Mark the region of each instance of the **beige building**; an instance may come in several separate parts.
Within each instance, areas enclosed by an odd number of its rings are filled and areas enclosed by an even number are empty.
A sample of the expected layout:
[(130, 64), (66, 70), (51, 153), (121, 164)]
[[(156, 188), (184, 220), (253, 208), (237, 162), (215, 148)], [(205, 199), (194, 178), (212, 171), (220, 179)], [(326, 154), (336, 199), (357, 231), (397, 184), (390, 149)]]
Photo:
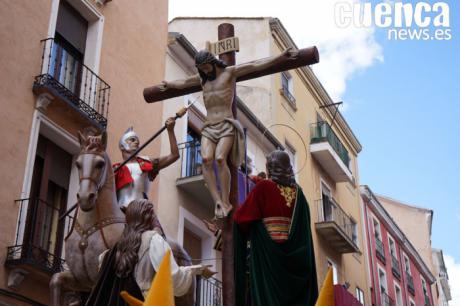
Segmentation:
[[(368, 283), (369, 276), (364, 238), (360, 200), (357, 156), (361, 149), (361, 145), (340, 113), (336, 113), (331, 99), (309, 67), (303, 67), (298, 69), (239, 83), (237, 85), (237, 95), (244, 104), (276, 138), (292, 157), (297, 174), (297, 180), (304, 190), (310, 206), (319, 284), (323, 281), (328, 265), (332, 265), (334, 272), (334, 282), (346, 286), (336, 286), (337, 290), (349, 289), (342, 294), (353, 295), (363, 303), (370, 305), (370, 293)], [(196, 49), (203, 49), (208, 41), (217, 41), (217, 28), (220, 23), (229, 22), (235, 26), (235, 35), (239, 37), (240, 51), (237, 55), (237, 64), (278, 54), (288, 47), (297, 47), (279, 20), (275, 18), (176, 18), (169, 23), (170, 38), (168, 50), (166, 79), (170, 80), (195, 73), (190, 53), (179, 49), (178, 37), (185, 36)], [(186, 234), (179, 216), (179, 225), (175, 226), (171, 222), (186, 209), (195, 216), (198, 224), (205, 208), (202, 203), (186, 204), (182, 197), (181, 180), (178, 170), (171, 174), (163, 184), (166, 175), (160, 178), (160, 215), (165, 224), (172, 224), (172, 228), (168, 228), (168, 232), (177, 235), (179, 241), (183, 240)], [(249, 129), (249, 137), (247, 154), (253, 162), (253, 175), (264, 169), (266, 149), (253, 141), (259, 137)], [(196, 99), (200, 100), (202, 96), (199, 93), (164, 103), (164, 119), (172, 114), (178, 106)], [(182, 140), (186, 140), (186, 125), (184, 121), (181, 136)], [(177, 189), (171, 188), (171, 183), (176, 179)], [(212, 209), (207, 207), (207, 216), (212, 216)], [(202, 106), (197, 106), (199, 110), (204, 113)], [(189, 58), (188, 62), (179, 58)], [(168, 193), (162, 191), (167, 186)], [(179, 199), (179, 204), (172, 204)], [(204, 195), (205, 189), (199, 192)], [(163, 211), (163, 205), (168, 206)]]
[[(69, 218), (60, 222), (57, 217), (75, 203), (78, 178), (73, 162), (79, 151), (77, 131), (91, 125), (101, 130), (107, 126), (109, 137), (108, 152), (114, 162), (122, 158), (118, 150), (118, 138), (129, 125), (134, 124), (143, 139), (162, 125), (161, 105), (148, 105), (143, 101), (142, 92), (144, 87), (161, 81), (164, 75), (167, 34), (167, 1), (159, 0), (140, 1), (133, 5), (131, 1), (78, 0), (44, 0), (40, 1), (2, 1), (0, 39), (2, 46), (0, 53), (2, 108), (0, 120), (2, 162), (1, 171), (5, 176), (0, 187), (2, 210), (0, 218), (0, 259), (3, 264), (0, 269), (0, 305), (49, 305), (48, 285), (51, 274), (63, 268), (63, 239), (68, 230)], [(159, 146), (150, 146), (145, 153), (151, 155), (159, 155)], [(156, 195), (156, 184), (151, 196)]]

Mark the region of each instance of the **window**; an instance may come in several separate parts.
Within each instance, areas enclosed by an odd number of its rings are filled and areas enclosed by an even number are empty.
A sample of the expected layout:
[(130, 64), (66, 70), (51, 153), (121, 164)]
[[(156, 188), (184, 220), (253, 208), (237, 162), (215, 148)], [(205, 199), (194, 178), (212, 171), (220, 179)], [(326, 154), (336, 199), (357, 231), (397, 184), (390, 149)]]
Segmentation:
[(389, 235), (389, 241), (390, 253), (394, 258), (398, 258), (397, 257), (396, 249), (395, 242)]
[(51, 51), (50, 74), (58, 81), (73, 93), (79, 95), (81, 86), (83, 62), (85, 53), (88, 25), (87, 20), (69, 4), (65, 1), (60, 1), (56, 25), (55, 40)]
[(403, 306), (402, 293), (400, 287), (395, 284), (395, 294), (396, 302), (396, 306)]
[(187, 132), (186, 142), (182, 148), (183, 152), (182, 152), (185, 164), (183, 164), (183, 174), (182, 172), (183, 177), (188, 177), (202, 174), (202, 164), (201, 149), (200, 142), (201, 136), (196, 132), (189, 126)]
[(332, 197), (330, 189), (324, 182), (321, 182), (322, 204), (323, 221), (333, 221), (334, 219), (334, 204), (332, 200)]
[(201, 237), (190, 230), (188, 228), (184, 227), (183, 246), (184, 248), (192, 259), (192, 263), (195, 264), (200, 264), (202, 259), (202, 239)]
[(421, 278), (422, 288), (424, 296), (428, 296), (427, 287), (425, 279), (422, 276)]
[(404, 257), (404, 267), (406, 274), (410, 276), (411, 275), (410, 262), (407, 256), (406, 255), (402, 256)]
[(374, 229), (375, 238), (379, 239), (381, 242), (382, 238), (380, 226), (380, 223), (375, 219), (373, 219)]
[(339, 280), (338, 279), (338, 272), (336, 264), (331, 260), (329, 259), (328, 258), (327, 263), (328, 267), (332, 267), (333, 275), (333, 283), (334, 285), (338, 284)]
[(295, 101), (296, 103), (293, 93), (293, 81), (292, 77), (290, 73), (285, 71), (281, 73), (281, 77), (282, 89), (281, 91), (286, 100), (295, 106)]
[(379, 266), (378, 271), (378, 275), (380, 290), (381, 305), (384, 306), (390, 306), (390, 299), (388, 293), (387, 280), (385, 271), (381, 268)]
[(350, 219), (350, 223), (352, 236), (352, 240), (355, 245), (358, 245), (358, 236), (357, 223), (351, 217)]
[(28, 199), (23, 199), (20, 201), (28, 201), (26, 224), (23, 241), (23, 245), (32, 251), (32, 255), (35, 259), (42, 260), (46, 260), (50, 255), (55, 257), (56, 259), (60, 258), (63, 242), (65, 220), (59, 220), (59, 216), (66, 211), (71, 168), (72, 168), (72, 155), (68, 153), (44, 136), (39, 135), (37, 146), (30, 190)]
[(387, 287), (387, 280), (385, 271), (381, 268), (379, 266), (378, 270), (380, 290), (381, 293), (386, 293), (388, 292)]
[(359, 302), (364, 306), (365, 304), (364, 293), (363, 289), (362, 291), (359, 287), (356, 287), (356, 297)]

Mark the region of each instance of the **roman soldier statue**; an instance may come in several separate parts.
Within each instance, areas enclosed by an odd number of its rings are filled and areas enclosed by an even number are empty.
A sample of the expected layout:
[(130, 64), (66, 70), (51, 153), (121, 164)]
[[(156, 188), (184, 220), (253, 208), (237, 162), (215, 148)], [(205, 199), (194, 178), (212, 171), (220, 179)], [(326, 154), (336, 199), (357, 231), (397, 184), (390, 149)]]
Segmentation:
[[(115, 175), (115, 182), (116, 186), (118, 203), (122, 209), (126, 209), (131, 201), (139, 199), (148, 199), (148, 194), (151, 183), (156, 177), (160, 170), (168, 166), (174, 162), (179, 158), (179, 152), (174, 131), (175, 122), (174, 118), (168, 118), (165, 123), (168, 133), (170, 145), (170, 154), (164, 157), (154, 158), (146, 156), (137, 156), (133, 158), (125, 165), (119, 169)], [(132, 153), (138, 149), (140, 144), (139, 138), (131, 126), (126, 131), (119, 140), (119, 146), (124, 160), (128, 159)], [(114, 168), (121, 164), (119, 163), (113, 165)]]

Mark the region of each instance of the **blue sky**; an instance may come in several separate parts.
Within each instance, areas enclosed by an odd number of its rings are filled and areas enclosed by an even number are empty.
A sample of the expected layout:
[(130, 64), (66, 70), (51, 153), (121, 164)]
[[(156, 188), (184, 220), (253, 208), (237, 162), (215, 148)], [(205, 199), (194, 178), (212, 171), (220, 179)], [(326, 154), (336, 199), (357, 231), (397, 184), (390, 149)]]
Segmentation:
[[(346, 102), (342, 112), (363, 146), (363, 150), (359, 156), (360, 183), (369, 185), (372, 191), (418, 206), (434, 210), (434, 219), (432, 231), (432, 246), (443, 249), (450, 279), (450, 285), (454, 299), (450, 302), (450, 306), (460, 306), (460, 239), (456, 238), (460, 222), (460, 197), (457, 193), (460, 189), (460, 116), (460, 15), (460, 4), (453, 0), (444, 1), (449, 5), (452, 40), (446, 41), (388, 41), (386, 28), (338, 28), (335, 12), (337, 2), (365, 2), (363, 0), (290, 0), (289, 6), (279, 1), (255, 0), (232, 0), (233, 6), (218, 5), (220, 0), (200, 0), (200, 5), (188, 0), (169, 0), (169, 18), (180, 16), (270, 16), (279, 18), (300, 48), (317, 44), (321, 57), (321, 63), (312, 67), (333, 100)], [(373, 4), (384, 2), (396, 2), (391, 0), (372, 1)], [(423, 0), (430, 4), (438, 1)], [(418, 1), (403, 1), (414, 4)]]
[(458, 192), (460, 188), (460, 122), (460, 35), (459, 18), (460, 6), (458, 2), (450, 1), (452, 29), (453, 38), (449, 41), (389, 41), (386, 36), (386, 30), (376, 29), (376, 40), (383, 48), (384, 61), (358, 73), (348, 81), (343, 100), (350, 104), (345, 112), (345, 116), (363, 145), (363, 150), (359, 157), (361, 183), (369, 185), (374, 191), (403, 201), (434, 210), (433, 234), (432, 238), (433, 246), (440, 248), (460, 261), (460, 243), (455, 243), (452, 230), (460, 226), (460, 202)]

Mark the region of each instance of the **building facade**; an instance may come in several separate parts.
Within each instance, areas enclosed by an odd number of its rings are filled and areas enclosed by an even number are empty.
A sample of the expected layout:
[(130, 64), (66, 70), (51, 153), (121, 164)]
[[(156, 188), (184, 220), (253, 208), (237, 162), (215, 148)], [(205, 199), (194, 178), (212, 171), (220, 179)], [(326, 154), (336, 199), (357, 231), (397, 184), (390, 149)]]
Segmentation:
[(436, 305), (443, 306), (448, 306), (449, 302), (452, 298), (450, 290), (449, 279), (446, 266), (445, 265), (444, 258), (442, 250), (438, 249), (432, 249), (434, 269), (434, 274), (436, 278), (435, 289), (436, 294), (432, 295), (436, 302)]
[(380, 306), (412, 306), (419, 305), (430, 306), (435, 305), (432, 292), (432, 285), (436, 279), (432, 273), (429, 264), (425, 262), (419, 250), (401, 228), (394, 220), (394, 215), (390, 213), (380, 201), (379, 197), (375, 196), (368, 186), (361, 186), (361, 192), (364, 209), (364, 214), (366, 226), (369, 262), (371, 269), (372, 304)]
[[(78, 184), (78, 176), (74, 162), (80, 149), (77, 138), (77, 132), (89, 126), (108, 132), (108, 152), (114, 162), (122, 158), (118, 148), (118, 139), (128, 126), (149, 127), (138, 132), (144, 140), (154, 130), (162, 126), (161, 105), (147, 105), (143, 100), (142, 91), (144, 87), (162, 80), (164, 75), (165, 53), (167, 38), (167, 0), (142, 1), (135, 5), (125, 1), (83, 0), (49, 0), (45, 1), (7, 1), (2, 4), (0, 38), (2, 45), (0, 52), (2, 107), (0, 126), (2, 141), (0, 145), (3, 156), (1, 170), (5, 176), (0, 188), (0, 197), (3, 211), (0, 217), (0, 261), (0, 305), (49, 305), (49, 282), (51, 274), (63, 269), (65, 256), (63, 246), (73, 214), (60, 221), (59, 216), (75, 203)], [(159, 155), (159, 146), (146, 149), (148, 155)], [(156, 184), (152, 191), (152, 198), (156, 193)]]
[[(367, 270), (366, 244), (364, 240), (359, 190), (358, 186), (359, 178), (357, 156), (361, 149), (361, 145), (340, 113), (336, 113), (331, 99), (309, 67), (303, 67), (298, 69), (237, 83), (237, 95), (246, 106), (275, 137), (291, 156), (296, 173), (296, 178), (306, 195), (310, 208), (319, 285), (324, 280), (328, 266), (333, 266), (336, 290), (347, 288), (343, 293), (359, 303), (370, 305), (370, 292), (368, 288), (368, 274), (362, 272)], [(227, 22), (235, 26), (235, 35), (239, 38), (240, 50), (236, 55), (237, 64), (276, 55), (289, 47), (298, 48), (277, 18), (176, 18), (169, 23), (169, 32), (184, 35), (196, 49), (205, 49), (206, 41), (217, 42), (217, 28), (219, 24)], [(264, 149), (253, 145), (249, 140), (247, 154), (250, 160), (255, 162), (250, 167), (255, 175), (265, 169)], [(188, 75), (196, 73), (192, 63), (188, 66), (176, 61)], [(190, 100), (201, 99), (200, 93), (190, 95)], [(167, 80), (174, 79), (169, 70), (167, 65)], [(163, 184), (160, 178), (160, 194), (170, 194), (162, 192)], [(171, 109), (166, 116), (171, 115)]]
[(431, 272), (436, 278), (436, 282), (432, 284), (431, 291), (433, 294), (434, 305), (442, 305), (446, 302), (440, 290), (446, 290), (445, 293), (448, 293), (448, 282), (445, 277), (441, 276), (443, 270), (447, 272), (443, 266), (443, 258), (441, 259), (439, 253), (433, 252), (431, 239), (433, 219), (433, 210), (405, 203), (386, 196), (378, 195), (377, 197), (380, 202), (407, 236), (419, 253), (423, 260), (428, 266)]

